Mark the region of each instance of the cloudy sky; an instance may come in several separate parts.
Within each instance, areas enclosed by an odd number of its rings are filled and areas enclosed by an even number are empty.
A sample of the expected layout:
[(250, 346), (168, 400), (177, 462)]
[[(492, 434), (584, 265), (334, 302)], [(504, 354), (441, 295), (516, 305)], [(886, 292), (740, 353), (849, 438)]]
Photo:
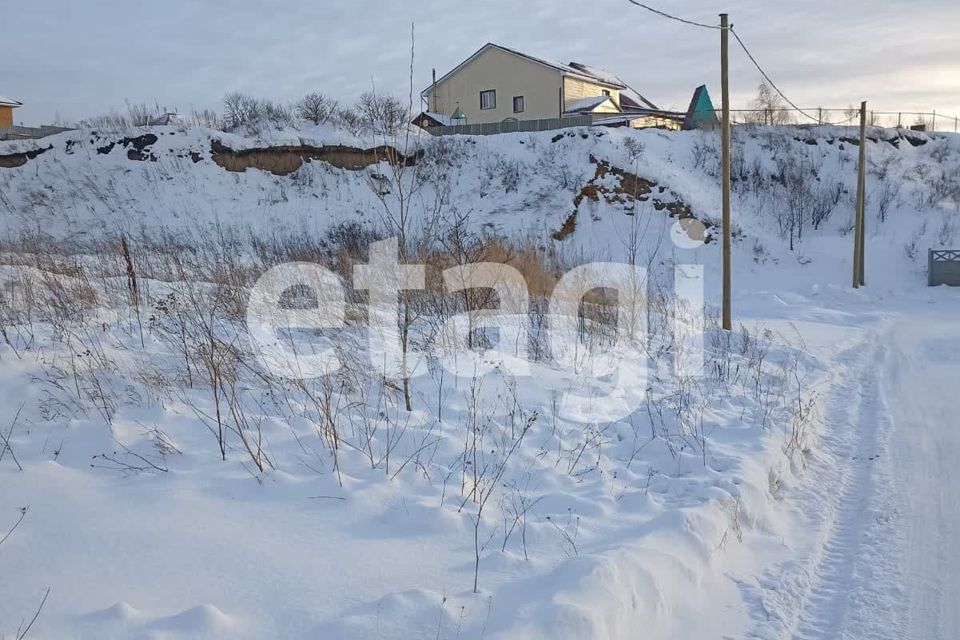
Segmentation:
[[(376, 83), (378, 91), (407, 93), (411, 21), (416, 29), (415, 83), (417, 91), (429, 84), (431, 67), (441, 75), (489, 40), (553, 60), (587, 62), (613, 71), (662, 107), (685, 108), (694, 87), (705, 82), (715, 97), (719, 94), (719, 33), (666, 20), (620, 0), (569, 1), (565, 0), (207, 0), (34, 0), (13, 2), (3, 8), (3, 54), (0, 58), (0, 93), (26, 103), (16, 114), (17, 123), (36, 124), (76, 119), (124, 107), (126, 101), (155, 103), (183, 113), (206, 107), (218, 109), (224, 92), (238, 90), (286, 102), (315, 89), (347, 102)], [(846, 107), (866, 98), (875, 110), (930, 111), (960, 116), (960, 3), (955, 0), (778, 0), (698, 0), (648, 0), (657, 7), (701, 22), (716, 23), (718, 11), (727, 10), (738, 33), (783, 91), (802, 107)], [(740, 50), (731, 51), (732, 106), (746, 106), (761, 78)]]

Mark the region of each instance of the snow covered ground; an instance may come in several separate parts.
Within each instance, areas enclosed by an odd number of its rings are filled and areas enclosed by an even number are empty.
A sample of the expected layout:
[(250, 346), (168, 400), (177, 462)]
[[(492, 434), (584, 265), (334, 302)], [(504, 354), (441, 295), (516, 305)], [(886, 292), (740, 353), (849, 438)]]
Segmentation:
[[(960, 377), (960, 290), (924, 288), (925, 247), (956, 243), (960, 138), (917, 134), (913, 141), (877, 130), (871, 146), (869, 288), (850, 290), (850, 215), (856, 151), (845, 128), (755, 130), (738, 136), (735, 266), (737, 332), (729, 345), (709, 327), (704, 374), (693, 385), (672, 375), (670, 323), (654, 322), (655, 367), (637, 411), (622, 420), (572, 419), (557, 410), (560, 399), (592, 383), (541, 359), (528, 379), (501, 372), (457, 380), (432, 365), (413, 381), (414, 411), (406, 412), (398, 388), (359, 371), (333, 385), (298, 386), (264, 378), (241, 363), (213, 395), (199, 344), (179, 352), (178, 336), (197, 337), (178, 311), (209, 284), (141, 276), (142, 313), (129, 309), (123, 263), (109, 248), (121, 232), (131, 239), (138, 264), (164, 243), (233, 241), (246, 252), (249, 238), (320, 237), (339, 222), (383, 223), (377, 194), (391, 170), (383, 163), (355, 171), (310, 161), (289, 175), (226, 171), (212, 160), (213, 139), (237, 149), (283, 144), (374, 146), (375, 142), (319, 132), (253, 141), (203, 130), (158, 127), (146, 160), (133, 160), (117, 134), (69, 133), (40, 142), (0, 145), (0, 156), (53, 146), (17, 167), (0, 167), (0, 228), (5, 229), (0, 358), (0, 432), (12, 445), (0, 459), (0, 537), (22, 520), (0, 547), (0, 634), (16, 635), (51, 589), (30, 638), (905, 638), (957, 638), (956, 532), (960, 517), (952, 391)], [(704, 264), (708, 307), (716, 305), (717, 243), (682, 248), (669, 240), (676, 215), (692, 215), (710, 226), (717, 219), (716, 146), (709, 133), (583, 131), (447, 140), (417, 212), (425, 220), (437, 193), (478, 232), (533, 239), (572, 261), (637, 259), (651, 268), (651, 286), (664, 284), (676, 264)], [(226, 315), (216, 327), (242, 353), (243, 325)], [(225, 453), (216, 439), (218, 398), (227, 417)], [(44, 244), (75, 256), (35, 259), (28, 251)], [(80, 294), (108, 304), (57, 305)], [(359, 336), (348, 334), (339, 346), (360, 353)], [(263, 437), (253, 455), (239, 435)], [(798, 174), (815, 188), (789, 188)], [(809, 215), (827, 209), (814, 230)]]

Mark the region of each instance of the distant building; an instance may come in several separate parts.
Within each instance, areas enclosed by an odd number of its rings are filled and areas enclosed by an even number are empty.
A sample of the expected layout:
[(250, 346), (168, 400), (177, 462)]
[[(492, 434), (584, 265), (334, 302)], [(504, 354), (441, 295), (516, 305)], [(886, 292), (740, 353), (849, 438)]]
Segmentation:
[(0, 95), (0, 128), (12, 127), (14, 123), (13, 116), (13, 109), (23, 106), (21, 102)]
[(627, 126), (651, 126), (645, 123), (657, 122), (653, 126), (680, 128), (683, 118), (660, 109), (616, 76), (602, 69), (578, 63), (563, 64), (546, 61), (497, 44), (489, 43), (423, 91), (422, 96), (426, 103), (424, 122), (446, 123), (456, 113), (464, 114), (465, 124), (478, 124), (551, 119), (582, 115), (615, 118)]
[(181, 116), (173, 112), (166, 112), (150, 119), (149, 125), (154, 126), (177, 126), (185, 124), (185, 122)]
[(692, 129), (705, 129), (716, 128), (720, 126), (720, 122), (713, 104), (705, 85), (701, 85), (695, 91), (684, 120), (683, 129), (687, 130)]
[(26, 139), (37, 139), (70, 130), (68, 128), (53, 126), (27, 127), (14, 125), (13, 110), (23, 105), (18, 101), (0, 95), (0, 141)]

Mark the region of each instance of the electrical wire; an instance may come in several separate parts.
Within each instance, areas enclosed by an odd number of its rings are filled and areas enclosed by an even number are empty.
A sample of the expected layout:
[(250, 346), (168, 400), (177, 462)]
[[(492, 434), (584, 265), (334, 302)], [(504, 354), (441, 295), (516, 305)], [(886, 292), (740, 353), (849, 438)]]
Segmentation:
[(731, 25), (729, 29), (740, 46), (768, 84), (792, 107), (798, 112), (815, 122), (819, 122), (820, 119), (809, 114), (801, 109), (784, 94), (776, 85), (759, 64)]
[[(784, 94), (760, 65), (731, 25), (727, 29), (734, 37), (739, 45), (769, 86), (788, 104), (799, 113), (813, 121), (820, 123), (821, 119), (810, 114), (800, 108)], [(719, 30), (724, 28), (719, 25), (711, 25), (675, 16), (635, 0), (626, 0), (632, 4), (662, 17), (700, 28)], [(849, 118), (845, 123), (854, 118)]]
[(718, 25), (711, 25), (686, 19), (675, 16), (654, 8), (635, 0), (627, 0), (632, 4), (639, 7), (665, 18), (681, 22), (685, 24), (702, 28), (713, 29), (718, 30), (722, 28)]

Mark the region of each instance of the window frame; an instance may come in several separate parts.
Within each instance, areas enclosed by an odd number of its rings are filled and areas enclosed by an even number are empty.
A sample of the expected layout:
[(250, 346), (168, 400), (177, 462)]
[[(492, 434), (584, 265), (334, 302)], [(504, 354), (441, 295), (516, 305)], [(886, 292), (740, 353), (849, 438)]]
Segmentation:
[[(487, 90), (481, 90), (479, 96), (480, 94), (480, 110), (491, 110), (497, 108), (497, 104), (496, 89), (489, 89)], [(484, 95), (488, 95), (492, 96), (492, 103), (488, 106), (484, 106)]]
[[(525, 109), (525, 99), (523, 95), (513, 96), (512, 103), (513, 113), (524, 113)], [(518, 100), (519, 100), (520, 109), (517, 108)]]

